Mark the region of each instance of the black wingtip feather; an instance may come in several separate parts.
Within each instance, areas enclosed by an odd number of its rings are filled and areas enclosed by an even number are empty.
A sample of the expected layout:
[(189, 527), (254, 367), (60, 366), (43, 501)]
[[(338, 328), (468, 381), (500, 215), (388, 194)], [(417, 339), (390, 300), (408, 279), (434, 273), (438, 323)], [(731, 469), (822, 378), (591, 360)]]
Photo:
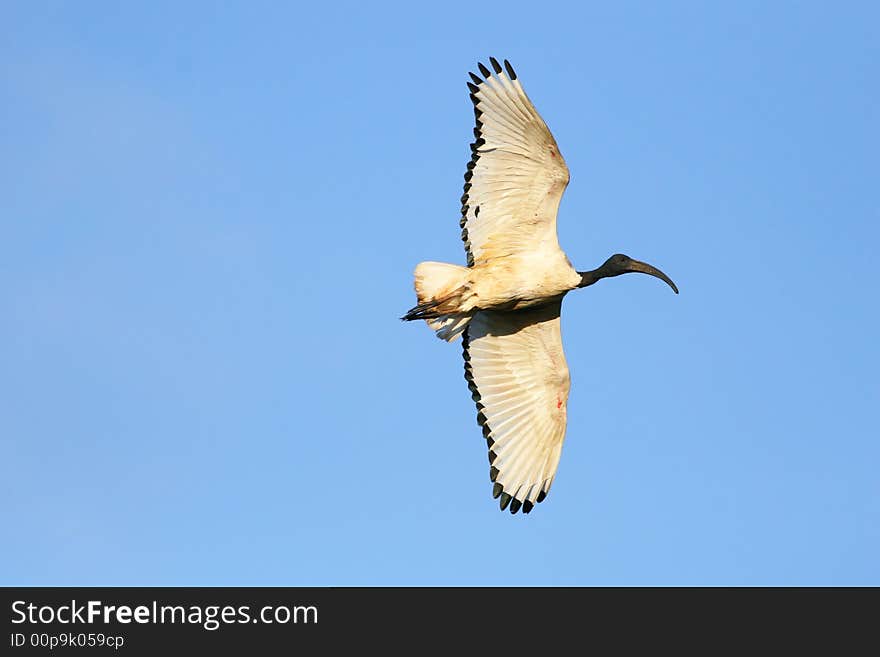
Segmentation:
[(490, 57), (490, 62), (496, 74), (498, 74), (502, 72), (502, 68), (498, 61), (494, 57)]
[(510, 510), (511, 514), (515, 514), (519, 511), (523, 504), (517, 499), (513, 498), (510, 504)]
[(472, 94), (474, 94), (478, 93), (479, 89), (479, 87), (473, 83), (471, 82), (467, 82), (467, 85)]
[(505, 492), (500, 495), (500, 507), (502, 511), (506, 509), (510, 502), (511, 502), (512, 498), (508, 493)]
[(503, 486), (499, 483), (495, 483), (493, 487), (493, 490), (492, 495), (493, 499), (497, 499), (501, 494), (503, 490)]
[(516, 80), (517, 76), (513, 68), (507, 59), (504, 60), (504, 65), (508, 74), (509, 78), (512, 80)]
[(487, 67), (480, 62), (478, 62), (478, 67), (480, 71), (485, 78), (491, 77), (491, 73)]
[(542, 491), (540, 491), (537, 496), (536, 501), (539, 503), (543, 501), (546, 497), (546, 492)]
[(533, 503), (527, 500), (523, 503), (523, 513), (526, 514), (530, 513), (533, 507)]
[(476, 75), (472, 72), (469, 72), (469, 75), (474, 84), (478, 85), (482, 83), (483, 83), (483, 79)]

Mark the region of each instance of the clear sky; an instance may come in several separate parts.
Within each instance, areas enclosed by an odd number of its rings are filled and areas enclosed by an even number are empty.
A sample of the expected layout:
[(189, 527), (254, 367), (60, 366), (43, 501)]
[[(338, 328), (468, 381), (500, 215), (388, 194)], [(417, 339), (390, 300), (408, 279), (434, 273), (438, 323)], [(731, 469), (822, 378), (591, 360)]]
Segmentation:
[[(880, 366), (877, 249), (880, 242), (880, 10), (871, 2), (505, 3), (83, 3), (5, 2), (0, 10), (0, 528), (0, 584), (41, 585), (475, 585), (880, 584)], [(465, 261), (459, 234), (459, 200), (473, 123), (466, 73), (490, 55), (510, 60), (559, 143), (573, 176), (559, 213), (560, 242), (577, 268), (592, 269), (618, 250), (657, 265), (677, 281), (679, 296), (651, 277), (626, 275), (571, 294), (563, 304), (563, 337), (572, 378), (567, 439), (553, 492), (528, 516), (501, 513), (491, 495), (486, 451), (463, 375), (460, 343), (444, 345), (423, 325), (397, 319), (415, 302), (410, 274), (419, 260)]]

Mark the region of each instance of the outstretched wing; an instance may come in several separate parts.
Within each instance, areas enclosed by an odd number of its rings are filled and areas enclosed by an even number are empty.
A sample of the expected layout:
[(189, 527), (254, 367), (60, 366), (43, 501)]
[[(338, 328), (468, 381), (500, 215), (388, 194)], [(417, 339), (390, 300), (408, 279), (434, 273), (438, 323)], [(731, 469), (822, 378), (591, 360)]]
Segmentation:
[(464, 345), (465, 375), (478, 411), (477, 418), (489, 447), (490, 479), (494, 482), (493, 497), (499, 498), (502, 511), (509, 505), (513, 514), (521, 508), (527, 513), (547, 495), (556, 473), (566, 429), (566, 406), (570, 385), (570, 377), (561, 342), (560, 321), (561, 300), (540, 307), (512, 312), (480, 311), (471, 320), (465, 333)]
[(462, 238), (466, 247), (468, 265), (472, 266), (493, 258), (533, 249), (542, 242), (558, 245), (556, 229), (556, 215), (562, 195), (569, 181), (569, 172), (553, 136), (527, 96), (508, 61), (504, 60), (505, 72), (495, 58), (490, 58), (494, 75), (482, 64), (477, 65), (484, 78), (471, 73), (472, 82), (468, 83), (476, 117), (475, 140), (471, 145), (473, 156), (467, 167), (462, 204)]

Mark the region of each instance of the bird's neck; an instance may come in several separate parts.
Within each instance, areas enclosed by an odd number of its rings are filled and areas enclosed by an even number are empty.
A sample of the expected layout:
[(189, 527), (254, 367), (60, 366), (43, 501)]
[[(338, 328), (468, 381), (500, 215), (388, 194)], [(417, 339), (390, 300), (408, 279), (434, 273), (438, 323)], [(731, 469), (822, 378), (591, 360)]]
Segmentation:
[(593, 270), (582, 272), (578, 271), (577, 273), (581, 276), (581, 280), (577, 287), (577, 288), (581, 288), (589, 286), (595, 283), (599, 280), (608, 276), (602, 267)]

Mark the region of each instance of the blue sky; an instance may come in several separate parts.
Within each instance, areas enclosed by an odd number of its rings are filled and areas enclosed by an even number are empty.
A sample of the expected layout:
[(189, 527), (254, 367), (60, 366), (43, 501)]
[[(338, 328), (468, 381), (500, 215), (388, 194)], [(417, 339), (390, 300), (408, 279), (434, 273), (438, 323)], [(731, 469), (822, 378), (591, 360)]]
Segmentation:
[[(0, 12), (0, 419), (1, 583), (35, 585), (733, 585), (880, 584), (880, 395), (876, 248), (880, 241), (879, 12), (874, 3), (542, 3), (345, 4), (335, 3), (73, 3), (9, 2)], [(618, 250), (663, 268), (682, 289), (678, 297), (650, 277), (619, 277), (570, 295), (563, 305), (563, 336), (572, 379), (567, 440), (553, 492), (528, 516), (500, 513), (490, 495), (486, 452), (465, 382), (459, 346), (442, 344), (422, 325), (397, 320), (412, 304), (411, 269), (421, 260), (465, 261), (458, 230), (459, 199), (473, 121), (466, 72), (490, 55), (509, 59), (558, 141), (573, 176), (559, 213), (560, 242), (577, 268), (591, 269)]]

